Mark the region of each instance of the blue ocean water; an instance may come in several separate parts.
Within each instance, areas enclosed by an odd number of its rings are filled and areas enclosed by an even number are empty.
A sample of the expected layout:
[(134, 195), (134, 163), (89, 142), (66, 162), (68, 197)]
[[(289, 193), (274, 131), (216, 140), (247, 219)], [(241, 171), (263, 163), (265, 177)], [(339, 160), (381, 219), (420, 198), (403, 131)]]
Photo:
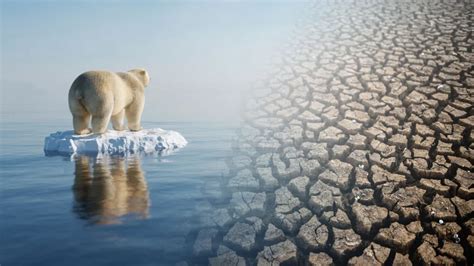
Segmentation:
[(173, 265), (188, 255), (186, 248), (188, 234), (199, 226), (196, 222), (200, 204), (207, 199), (200, 189), (207, 182), (217, 182), (226, 169), (225, 160), (231, 151), (230, 143), (235, 133), (235, 126), (219, 123), (174, 123), (144, 122), (145, 127), (160, 127), (181, 132), (189, 142), (188, 146), (166, 157), (156, 155), (121, 158), (62, 157), (58, 156), (48, 157), (43, 154), (43, 139), (53, 129), (69, 129), (70, 120), (52, 121), (39, 123), (22, 123), (4, 120), (1, 128), (0, 161), (1, 168), (0, 211), (0, 265)]

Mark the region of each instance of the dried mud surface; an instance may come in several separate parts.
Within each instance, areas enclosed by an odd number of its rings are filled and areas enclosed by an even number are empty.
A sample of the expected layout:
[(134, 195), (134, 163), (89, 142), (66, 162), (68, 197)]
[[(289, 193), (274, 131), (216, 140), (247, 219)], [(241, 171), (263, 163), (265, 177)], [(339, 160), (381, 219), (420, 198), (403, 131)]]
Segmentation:
[(282, 63), (275, 72), (247, 103), (244, 122), (233, 147), (234, 155), (229, 160), (229, 173), (223, 177), (216, 193), (216, 184), (209, 184), (209, 205), (200, 218), (202, 230), (190, 235), (193, 262), (214, 265), (271, 265), (288, 264), (315, 265), (348, 264), (352, 265), (473, 264), (474, 238), (474, 182), (473, 107), (474, 100), (473, 1), (314, 1), (298, 38), (283, 56)]

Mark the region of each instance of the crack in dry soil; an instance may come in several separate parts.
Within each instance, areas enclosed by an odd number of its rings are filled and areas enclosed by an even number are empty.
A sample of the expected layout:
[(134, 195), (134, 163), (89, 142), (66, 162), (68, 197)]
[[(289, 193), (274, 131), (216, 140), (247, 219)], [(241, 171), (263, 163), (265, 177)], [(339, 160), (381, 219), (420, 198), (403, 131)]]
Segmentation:
[[(220, 233), (207, 236), (213, 244), (204, 251), (198, 246), (200, 256), (193, 259), (204, 264), (271, 265), (282, 263), (319, 264), (447, 264), (473, 264), (474, 238), (474, 184), (473, 105), (474, 101), (473, 2), (463, 1), (320, 1), (311, 5), (310, 12), (299, 38), (283, 57), (283, 63), (248, 103), (244, 122), (233, 147), (234, 157), (229, 160), (229, 175), (223, 177), (220, 196), (212, 200), (213, 207), (207, 215), (212, 216), (217, 208), (229, 210), (224, 221), (201, 224), (205, 231), (214, 228)], [(255, 239), (244, 236), (245, 246), (239, 246), (239, 235), (232, 228), (253, 215), (259, 217), (263, 223), (263, 233), (255, 234)], [(245, 192), (266, 194), (259, 202), (232, 205), (232, 192)], [(279, 236), (277, 243), (263, 241), (269, 224), (281, 230), (286, 237)], [(226, 246), (222, 239), (233, 239), (232, 247)], [(254, 211), (255, 206), (265, 206), (265, 212)], [(289, 205), (280, 205), (287, 200)]]

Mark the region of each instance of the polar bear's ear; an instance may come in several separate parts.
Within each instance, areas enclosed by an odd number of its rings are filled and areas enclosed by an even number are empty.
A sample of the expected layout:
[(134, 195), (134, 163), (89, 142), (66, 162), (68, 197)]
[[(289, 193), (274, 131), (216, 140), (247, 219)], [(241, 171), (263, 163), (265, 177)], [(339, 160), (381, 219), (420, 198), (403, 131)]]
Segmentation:
[(145, 87), (149, 85), (150, 79), (150, 78), (146, 70), (144, 69), (139, 69), (138, 71), (138, 75), (140, 76)]

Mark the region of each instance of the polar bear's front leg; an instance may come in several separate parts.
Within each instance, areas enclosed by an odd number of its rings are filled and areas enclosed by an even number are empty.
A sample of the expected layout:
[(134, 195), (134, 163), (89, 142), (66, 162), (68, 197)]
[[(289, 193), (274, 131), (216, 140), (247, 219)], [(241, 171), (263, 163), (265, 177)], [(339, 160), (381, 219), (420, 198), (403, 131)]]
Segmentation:
[(142, 129), (141, 124), (141, 116), (143, 111), (144, 105), (144, 99), (140, 99), (140, 100), (136, 99), (134, 103), (131, 104), (126, 108), (125, 113), (127, 117), (127, 119), (128, 127), (130, 131), (139, 131)]
[(125, 110), (123, 110), (118, 113), (118, 114), (112, 116), (111, 119), (114, 130), (120, 131), (124, 130), (124, 122)]

